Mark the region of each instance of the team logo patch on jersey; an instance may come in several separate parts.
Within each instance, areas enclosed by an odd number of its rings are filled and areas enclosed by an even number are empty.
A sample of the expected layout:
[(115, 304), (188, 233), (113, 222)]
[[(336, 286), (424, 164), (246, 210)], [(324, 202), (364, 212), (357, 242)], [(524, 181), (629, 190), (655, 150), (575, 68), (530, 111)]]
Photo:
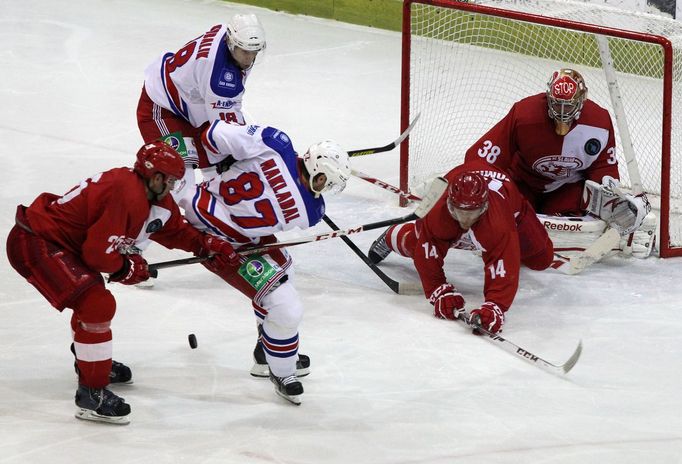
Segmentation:
[(259, 291), (264, 287), (269, 284), (270, 280), (282, 269), (279, 266), (273, 265), (266, 260), (261, 256), (255, 255), (248, 261), (241, 265), (238, 271), (238, 274), (255, 289)]
[(565, 156), (557, 156), (551, 155), (540, 158), (533, 163), (533, 170), (548, 178), (555, 179), (562, 179), (569, 178), (576, 171), (583, 167), (583, 162), (579, 159), (575, 157)]
[(180, 147), (180, 143), (179, 139), (175, 136), (171, 135), (164, 139), (165, 143), (166, 143), (176, 150)]
[(235, 77), (235, 73), (230, 70), (224, 70), (221, 76), (221, 79), (218, 80), (218, 86), (228, 88), (236, 88)]
[(584, 150), (588, 155), (593, 156), (598, 154), (601, 150), (601, 143), (598, 139), (592, 138), (586, 142), (584, 146)]
[(145, 231), (145, 232), (150, 234), (154, 233), (158, 231), (163, 227), (163, 222), (158, 218), (153, 220), (153, 221), (149, 223)]
[(259, 277), (263, 273), (264, 267), (262, 263), (257, 260), (251, 260), (246, 265), (246, 271), (249, 276), (255, 278)]

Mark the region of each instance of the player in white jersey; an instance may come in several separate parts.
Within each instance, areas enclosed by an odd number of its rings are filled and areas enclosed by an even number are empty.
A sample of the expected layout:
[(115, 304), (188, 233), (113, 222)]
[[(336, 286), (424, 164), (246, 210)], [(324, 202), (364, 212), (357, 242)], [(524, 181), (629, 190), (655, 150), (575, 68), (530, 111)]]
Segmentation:
[(266, 48), (265, 31), (254, 14), (237, 14), (228, 23), (215, 25), (198, 37), (189, 41), (177, 51), (163, 53), (146, 68), (144, 85), (137, 109), (138, 127), (146, 144), (160, 139), (168, 143), (182, 155), (187, 165), (202, 168), (208, 167), (205, 151), (198, 141), (198, 137), (207, 124), (217, 120), (223, 120), (237, 124), (245, 124), (241, 109), (246, 80), (258, 55)]
[[(210, 164), (221, 166), (221, 174), (197, 186), (186, 184), (177, 197), (188, 221), (202, 231), (209, 231), (227, 239), (237, 250), (243, 245), (272, 243), (278, 241), (273, 234), (295, 228), (306, 229), (318, 223), (326, 211), (322, 193), (336, 193), (343, 190), (351, 172), (348, 154), (337, 143), (326, 141), (312, 145), (300, 159), (286, 133), (275, 128), (251, 125), (241, 126), (215, 120), (204, 132), (202, 138)], [(299, 342), (298, 327), (302, 317), (303, 307), (292, 281), (291, 257), (284, 248), (259, 255), (248, 255), (238, 270), (223, 261), (206, 262), (206, 267), (252, 300), (260, 337), (253, 355), (256, 361), (251, 373), (256, 376), (269, 376), (275, 385), (278, 394), (298, 405), (303, 388), (297, 377), (308, 374), (309, 358), (297, 355)]]

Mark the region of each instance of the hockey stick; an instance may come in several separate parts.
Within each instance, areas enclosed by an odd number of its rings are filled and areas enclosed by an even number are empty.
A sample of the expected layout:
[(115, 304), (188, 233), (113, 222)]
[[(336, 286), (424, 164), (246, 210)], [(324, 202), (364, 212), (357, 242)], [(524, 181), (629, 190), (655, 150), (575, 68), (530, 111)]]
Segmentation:
[(389, 191), (398, 195), (402, 198), (413, 201), (421, 201), (421, 198), (415, 195), (408, 192), (405, 192), (394, 186), (385, 182), (354, 169), (352, 169), (352, 175), (375, 185), (381, 188)]
[(614, 229), (609, 227), (604, 233), (581, 253), (570, 258), (566, 258), (560, 255), (555, 253), (555, 260), (551, 265), (551, 267), (567, 275), (574, 275), (580, 273), (586, 268), (599, 261), (610, 252), (613, 248), (618, 246), (620, 239), (620, 234)]
[(494, 334), (479, 326), (478, 324), (472, 323), (460, 316), (457, 320), (462, 323), (486, 336), (490, 340), (497, 343), (504, 350), (516, 356), (524, 359), (532, 363), (542, 369), (553, 374), (560, 375), (566, 374), (575, 366), (579, 359), (582, 351), (582, 342), (581, 340), (573, 353), (566, 362), (560, 365), (554, 364), (547, 361), (519, 346), (508, 340), (496, 334)]
[[(602, 259), (612, 249), (618, 246), (620, 235), (613, 229), (609, 228), (594, 242), (578, 255), (571, 258), (567, 258), (555, 253), (555, 259), (550, 266), (563, 274), (572, 275), (578, 274), (588, 267)], [(398, 188), (380, 180), (367, 175), (353, 169), (352, 174), (382, 188), (409, 200), (418, 201), (422, 200), (418, 196), (402, 191)]]
[[(368, 256), (363, 253), (352, 240), (345, 236), (341, 236), (341, 238), (352, 251), (395, 293), (403, 295), (407, 295), (422, 294), (422, 287), (418, 284), (401, 282), (393, 279), (387, 275), (370, 260)], [(335, 231), (339, 230), (338, 226), (327, 216), (324, 214), (323, 219), (327, 225)]]
[(414, 119), (410, 124), (397, 139), (390, 143), (384, 146), (366, 149), (361, 149), (348, 151), (349, 157), (363, 156), (377, 153), (390, 151), (399, 145), (409, 134), (413, 128), (416, 124), (420, 116), (419, 112)]
[[(431, 184), (428, 191), (423, 200), (413, 212), (405, 216), (400, 217), (357, 226), (353, 228), (326, 233), (283, 242), (278, 242), (262, 246), (249, 246), (236, 250), (243, 255), (248, 255), (256, 253), (262, 253), (293, 246), (318, 241), (349, 235), (415, 220), (422, 217), (428, 213), (445, 191), (448, 185), (445, 179), (438, 177)], [(150, 273), (165, 268), (202, 262), (208, 259), (208, 257), (195, 257), (187, 258), (151, 264), (149, 265)]]

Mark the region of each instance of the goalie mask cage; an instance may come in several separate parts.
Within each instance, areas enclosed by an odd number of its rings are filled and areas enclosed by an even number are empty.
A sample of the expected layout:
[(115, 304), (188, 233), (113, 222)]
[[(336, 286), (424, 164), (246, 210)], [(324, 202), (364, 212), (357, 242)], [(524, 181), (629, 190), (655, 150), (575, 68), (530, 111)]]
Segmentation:
[(660, 219), (659, 248), (661, 257), (682, 256), (682, 23), (659, 16), (625, 11), (606, 6), (572, 1), (536, 0), (457, 2), (453, 0), (403, 0), (401, 124), (404, 129), (416, 114), (421, 113), (421, 121), (401, 148), (400, 186), (403, 191), (419, 190), (428, 178), (442, 174), (463, 161), (466, 150), (507, 113), (516, 100), (545, 91), (551, 72), (562, 67), (575, 68), (585, 77), (589, 98), (610, 111), (614, 126), (621, 181), (626, 189), (646, 191)]

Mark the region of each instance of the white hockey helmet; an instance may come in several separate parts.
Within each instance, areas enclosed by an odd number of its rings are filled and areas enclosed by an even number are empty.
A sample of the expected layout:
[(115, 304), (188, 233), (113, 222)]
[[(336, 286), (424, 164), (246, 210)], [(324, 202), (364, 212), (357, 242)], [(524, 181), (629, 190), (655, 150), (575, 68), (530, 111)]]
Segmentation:
[(263, 51), (266, 47), (266, 41), (265, 32), (260, 22), (255, 14), (235, 14), (227, 24), (227, 29), (228, 33), (227, 38), (228, 48), (233, 54), (235, 46), (245, 51), (256, 52)]
[[(306, 169), (309, 175), (309, 185), (311, 190), (318, 196), (324, 192), (339, 193), (344, 189), (351, 174), (350, 162), (348, 153), (344, 150), (335, 142), (327, 140), (311, 145), (303, 157), (303, 161)], [(314, 189), (314, 180), (320, 174), (326, 175), (326, 181), (323, 187), (319, 190)]]

